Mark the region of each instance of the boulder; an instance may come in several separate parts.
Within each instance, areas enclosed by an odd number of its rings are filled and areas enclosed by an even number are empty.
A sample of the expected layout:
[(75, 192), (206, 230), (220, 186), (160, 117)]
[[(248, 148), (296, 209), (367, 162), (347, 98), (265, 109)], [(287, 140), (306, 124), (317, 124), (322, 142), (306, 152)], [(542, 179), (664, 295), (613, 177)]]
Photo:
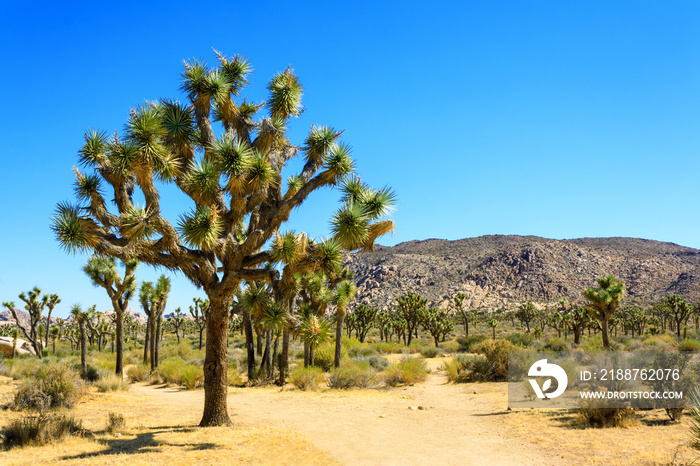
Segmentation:
[[(0, 337), (0, 350), (5, 358), (11, 358), (13, 353), (13, 338), (9, 337)], [(15, 355), (24, 355), (28, 354), (35, 355), (35, 352), (30, 343), (22, 339), (17, 338)]]

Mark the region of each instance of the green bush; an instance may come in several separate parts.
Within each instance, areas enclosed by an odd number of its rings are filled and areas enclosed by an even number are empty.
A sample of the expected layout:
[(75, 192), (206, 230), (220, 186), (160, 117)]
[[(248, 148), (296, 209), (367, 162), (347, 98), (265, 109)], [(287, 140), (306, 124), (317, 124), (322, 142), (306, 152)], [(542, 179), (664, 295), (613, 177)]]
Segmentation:
[[(373, 355), (377, 355), (378, 353), (375, 347), (371, 346), (367, 344), (362, 344), (358, 345), (354, 345), (347, 348), (348, 355), (352, 358), (367, 358)], [(345, 339), (343, 339), (344, 345), (345, 343)]]
[(132, 382), (145, 382), (149, 380), (150, 376), (150, 368), (144, 365), (135, 365), (129, 367), (127, 371), (127, 375)]
[(428, 370), (423, 359), (419, 358), (405, 358), (396, 365), (390, 367), (386, 372), (384, 376), (384, 379), (387, 386), (395, 386), (403, 384), (411, 384), (427, 380)]
[(405, 347), (398, 343), (392, 342), (379, 342), (371, 344), (371, 347), (375, 349), (378, 353), (383, 354), (398, 354), (404, 352)]
[(41, 411), (50, 408), (64, 407), (69, 408), (75, 405), (81, 398), (85, 392), (85, 386), (76, 373), (65, 364), (57, 363), (42, 365), (35, 378), (28, 379), (19, 386), (13, 401), (15, 407), (21, 409), (35, 409)]
[(181, 371), (180, 384), (184, 386), (187, 390), (191, 390), (202, 384), (204, 380), (204, 376), (203, 372), (202, 367), (192, 364), (188, 364), (183, 367)]
[(166, 359), (159, 363), (158, 374), (163, 382), (166, 384), (180, 384), (181, 372), (186, 363), (178, 357), (179, 358), (172, 358)]
[(359, 363), (366, 363), (371, 367), (377, 370), (382, 370), (386, 369), (389, 365), (389, 363), (387, 359), (381, 356), (375, 354), (365, 358), (358, 357), (351, 360)]
[(168, 344), (162, 346), (159, 351), (159, 355), (161, 360), (169, 358), (179, 358), (183, 360), (188, 360), (191, 356), (193, 351), (191, 343), (189, 341), (182, 339), (179, 344), (175, 341), (171, 342)]
[(101, 376), (101, 372), (96, 368), (88, 364), (85, 371), (80, 370), (80, 374), (82, 379), (88, 382), (93, 383), (99, 380)]
[(486, 339), (486, 336), (482, 335), (471, 335), (464, 337), (458, 337), (457, 342), (459, 345), (459, 352), (472, 352), (473, 347), (480, 342)]
[(525, 333), (513, 333), (506, 336), (506, 339), (515, 345), (525, 348), (532, 346), (535, 340), (531, 334)]
[(12, 421), (3, 431), (3, 441), (5, 448), (21, 447), (29, 445), (40, 446), (59, 440), (69, 434), (82, 435), (84, 432), (81, 421), (77, 421), (75, 418), (62, 415), (44, 415), (42, 416), (26, 416)]
[(442, 349), (443, 348), (445, 352), (450, 353), (456, 353), (460, 350), (460, 346), (462, 346), (456, 341), (450, 341), (439, 344)]
[(506, 380), (508, 375), (508, 352), (519, 350), (517, 346), (507, 340), (499, 340), (487, 339), (474, 346), (474, 352), (482, 355), (486, 358), (486, 362), (477, 359), (473, 371), (477, 375), (485, 380), (496, 381)]
[(454, 356), (451, 360), (445, 363), (444, 368), (446, 374), (449, 382), (459, 383), (468, 382), (469, 368), (471, 363), (474, 358), (473, 356), (459, 354)]
[(99, 392), (125, 391), (129, 389), (129, 384), (121, 377), (115, 374), (111, 374), (104, 376), (98, 381), (94, 384)]
[(685, 339), (678, 343), (677, 349), (680, 351), (700, 351), (700, 341), (693, 339)]
[(371, 368), (369, 364), (347, 363), (341, 365), (341, 367), (331, 369), (330, 373), (327, 379), (327, 384), (329, 388), (334, 389), (367, 388), (372, 388), (378, 386), (378, 380), (375, 369)]
[(547, 350), (559, 352), (564, 351), (568, 351), (571, 349), (569, 343), (565, 340), (561, 338), (551, 338), (543, 348)]
[[(327, 372), (334, 365), (335, 355), (335, 342), (331, 341), (322, 345), (315, 349), (314, 354), (314, 366), (322, 369)], [(346, 348), (341, 348), (341, 360), (346, 359), (348, 354)]]
[(305, 368), (302, 366), (297, 366), (289, 375), (289, 380), (295, 387), (301, 390), (314, 390), (317, 388), (320, 381), (323, 377), (323, 372), (320, 368), (312, 367)]
[(421, 356), (425, 358), (434, 358), (439, 356), (440, 352), (439, 348), (433, 346), (431, 347), (424, 347), (420, 352)]

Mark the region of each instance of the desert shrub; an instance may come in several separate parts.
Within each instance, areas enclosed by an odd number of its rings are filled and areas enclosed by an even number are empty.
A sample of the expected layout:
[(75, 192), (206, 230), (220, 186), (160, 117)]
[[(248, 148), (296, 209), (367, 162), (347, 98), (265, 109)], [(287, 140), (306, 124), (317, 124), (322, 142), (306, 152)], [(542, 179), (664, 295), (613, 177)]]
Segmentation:
[(460, 348), (460, 344), (456, 341), (450, 341), (439, 344), (441, 345), (439, 346), (445, 350), (443, 351), (450, 353), (454, 353), (458, 352)]
[(78, 365), (78, 371), (79, 369), (81, 378), (86, 381), (92, 383), (97, 382), (101, 378), (101, 373), (98, 369), (88, 364), (85, 371), (81, 371)]
[[(315, 349), (314, 354), (314, 366), (322, 369), (327, 372), (334, 365), (335, 355), (335, 343), (332, 341), (324, 344)], [(347, 349), (343, 347), (341, 350), (341, 360), (346, 359), (348, 354)]]
[(378, 380), (375, 369), (371, 368), (369, 364), (347, 363), (337, 368), (332, 368), (327, 379), (327, 384), (329, 388), (336, 389), (365, 388), (372, 388), (378, 385)]
[(167, 384), (180, 384), (181, 372), (186, 363), (178, 357), (163, 360), (159, 365), (158, 370), (158, 374), (163, 382)]
[(149, 366), (141, 365), (135, 365), (129, 367), (127, 371), (127, 375), (132, 382), (145, 382), (149, 380), (150, 372)]
[(448, 378), (448, 381), (458, 383), (467, 382), (469, 372), (469, 368), (473, 357), (465, 355), (455, 355), (450, 361), (446, 362), (443, 368)]
[(471, 336), (459, 337), (457, 338), (457, 342), (459, 345), (459, 352), (472, 352), (472, 348), (477, 344), (487, 338), (483, 335), (469, 335)]
[(78, 402), (85, 392), (85, 386), (76, 373), (65, 364), (57, 363), (53, 363), (42, 366), (34, 378), (25, 380), (18, 388), (13, 403), (16, 408), (23, 409), (35, 409), (41, 411), (50, 408), (65, 407), (70, 408)]
[(382, 354), (396, 354), (403, 353), (405, 347), (395, 342), (377, 342), (370, 345), (379, 353)]
[(622, 427), (629, 426), (635, 418), (635, 410), (632, 408), (618, 408), (602, 407), (602, 400), (583, 400), (580, 405), (577, 411), (584, 423), (589, 426), (610, 427)]
[(323, 372), (320, 368), (314, 367), (309, 367), (305, 368), (302, 366), (297, 366), (289, 375), (289, 380), (295, 387), (301, 390), (314, 390), (317, 388), (320, 381), (323, 377)]
[(359, 345), (351, 346), (347, 348), (348, 355), (352, 358), (367, 358), (373, 355), (377, 355), (378, 353), (375, 347), (365, 344), (361, 344)]
[(365, 362), (375, 369), (379, 370), (383, 370), (389, 367), (389, 361), (385, 358), (376, 354), (371, 355), (365, 359), (364, 358), (359, 362)]
[(654, 347), (653, 350), (666, 350), (675, 348), (677, 344), (675, 338), (670, 335), (666, 334), (660, 335), (653, 335), (649, 337), (644, 340), (644, 346), (649, 347)]
[(433, 346), (431, 347), (424, 347), (420, 352), (421, 356), (425, 358), (434, 358), (439, 356), (440, 352), (439, 348)]
[(525, 348), (532, 346), (535, 340), (531, 334), (525, 333), (513, 333), (506, 336), (506, 339), (515, 345)]
[(12, 359), (5, 360), (4, 364), (5, 368), (5, 372), (1, 374), (17, 380), (35, 376), (41, 367), (42, 362), (33, 356), (26, 356), (24, 357), (19, 357)]
[[(579, 347), (582, 351), (603, 351), (604, 349), (601, 335), (597, 335), (595, 336), (589, 337), (582, 341)], [(611, 346), (613, 343), (611, 340)]]
[(359, 340), (355, 338), (351, 338), (344, 336), (342, 338), (342, 346), (347, 352), (349, 356), (357, 356), (361, 352), (365, 350), (363, 349), (368, 347), (364, 344), (359, 341)]
[(187, 390), (191, 390), (202, 384), (204, 380), (204, 376), (202, 368), (200, 366), (192, 364), (188, 364), (182, 367), (179, 383), (184, 386)]
[(191, 343), (189, 341), (182, 339), (179, 344), (175, 341), (165, 345), (160, 348), (159, 351), (160, 359), (163, 360), (169, 358), (179, 358), (185, 360), (189, 359), (193, 352)]
[(678, 343), (677, 349), (680, 351), (700, 351), (700, 341), (693, 339), (685, 339)]
[(119, 413), (113, 412), (109, 412), (107, 424), (106, 429), (107, 432), (112, 433), (122, 432), (126, 425), (125, 419), (123, 415)]
[(127, 382), (121, 377), (115, 374), (110, 374), (104, 376), (98, 381), (94, 384), (98, 391), (102, 392), (123, 391), (128, 390), (129, 386)]
[(20, 447), (28, 445), (41, 446), (59, 440), (69, 434), (82, 435), (84, 431), (81, 422), (72, 417), (53, 414), (51, 415), (27, 416), (14, 420), (3, 430), (4, 444), (6, 448)]
[(411, 384), (425, 381), (428, 374), (428, 370), (423, 359), (419, 358), (405, 358), (396, 365), (390, 367), (386, 372), (384, 376), (385, 383), (389, 386), (396, 386), (402, 384)]
[(477, 344), (474, 348), (474, 352), (485, 356), (486, 363), (479, 359), (475, 360), (475, 364), (478, 364), (471, 370), (486, 380), (497, 381), (506, 379), (508, 375), (508, 352), (515, 351), (519, 348), (507, 340), (498, 340), (488, 339)]
[(691, 404), (690, 409), (690, 414), (692, 422), (691, 427), (691, 444), (693, 448), (700, 450), (700, 387), (697, 387), (691, 392), (690, 399)]
[(544, 347), (544, 349), (552, 351), (568, 351), (571, 349), (569, 343), (565, 340), (561, 338), (555, 338), (550, 339)]
[(625, 349), (628, 351), (634, 351), (642, 349), (644, 345), (642, 341), (635, 338), (636, 339), (630, 339), (625, 342)]

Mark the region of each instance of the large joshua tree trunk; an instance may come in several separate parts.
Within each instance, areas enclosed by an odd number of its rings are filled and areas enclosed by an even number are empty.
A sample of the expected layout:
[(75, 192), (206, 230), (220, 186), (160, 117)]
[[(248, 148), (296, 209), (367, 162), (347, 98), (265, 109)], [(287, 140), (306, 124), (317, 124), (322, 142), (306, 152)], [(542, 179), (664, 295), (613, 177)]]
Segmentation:
[(610, 349), (610, 345), (608, 333), (608, 323), (607, 319), (602, 319), (601, 322), (602, 335), (603, 345), (605, 349)]
[(336, 323), (335, 349), (334, 365), (337, 369), (340, 365), (342, 354), (342, 330), (345, 314), (344, 310), (342, 311), (342, 313), (340, 309), (337, 310)]
[(278, 384), (283, 387), (286, 383), (286, 373), (288, 366), (288, 353), (290, 338), (289, 330), (284, 327), (282, 341), (282, 346), (281, 355), (279, 363), (279, 375)]
[(205, 395), (204, 412), (199, 426), (203, 427), (210, 426), (233, 425), (227, 411), (228, 377), (227, 373), (228, 364), (226, 343), (228, 332), (229, 302), (224, 299), (219, 299), (209, 296), (211, 305), (209, 317), (207, 321), (206, 346), (204, 368), (204, 389)]
[(116, 316), (116, 333), (115, 337), (116, 341), (116, 361), (115, 374), (123, 378), (123, 316), (124, 314), (122, 309), (115, 308)]

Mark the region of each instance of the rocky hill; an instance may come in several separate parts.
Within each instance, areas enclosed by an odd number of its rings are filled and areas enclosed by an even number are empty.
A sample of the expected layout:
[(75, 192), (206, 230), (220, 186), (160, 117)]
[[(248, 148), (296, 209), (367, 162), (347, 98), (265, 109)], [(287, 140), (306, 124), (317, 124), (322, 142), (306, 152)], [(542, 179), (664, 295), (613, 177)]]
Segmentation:
[(700, 250), (663, 242), (631, 238), (585, 238), (569, 240), (556, 240), (530, 236), (514, 236), (494, 235), (453, 241), (434, 239), (401, 243), (393, 247), (377, 246), (375, 253), (361, 253), (348, 256), (345, 262), (354, 273), (358, 289), (356, 302), (382, 307), (394, 302), (395, 297), (410, 290), (419, 293), (436, 305), (445, 306), (458, 291), (468, 296), (467, 305), (476, 308), (506, 307), (528, 300), (541, 303), (553, 303), (564, 297), (573, 302), (581, 301), (581, 290), (595, 285), (595, 278), (609, 273), (626, 283), (627, 291), (626, 303), (647, 304), (673, 292), (696, 302), (700, 297)]

